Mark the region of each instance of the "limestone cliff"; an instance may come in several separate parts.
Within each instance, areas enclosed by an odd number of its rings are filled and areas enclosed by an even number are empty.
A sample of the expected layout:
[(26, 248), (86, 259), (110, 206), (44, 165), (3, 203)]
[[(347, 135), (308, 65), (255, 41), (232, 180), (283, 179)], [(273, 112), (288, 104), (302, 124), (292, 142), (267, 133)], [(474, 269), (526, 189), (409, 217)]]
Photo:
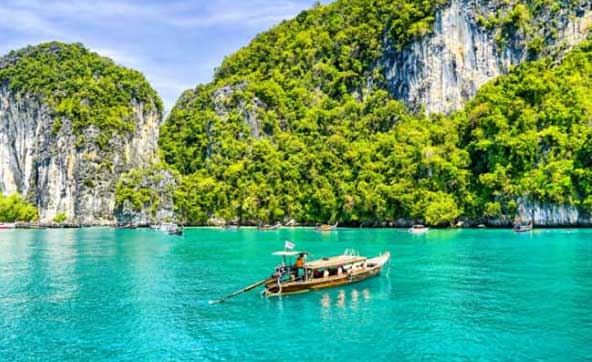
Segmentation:
[[(64, 213), (71, 222), (98, 224), (111, 223), (114, 219), (113, 215), (115, 204), (115, 186), (121, 174), (135, 167), (146, 167), (157, 161), (159, 128), (162, 117), (156, 99), (140, 100), (132, 95), (122, 106), (126, 110), (120, 118), (110, 118), (110, 122), (121, 121), (126, 130), (111, 130), (93, 119), (114, 108), (99, 109), (82, 123), (80, 119), (71, 120), (66, 113), (55, 110), (67, 101), (80, 99), (78, 104), (99, 103), (87, 99), (74, 92), (62, 91), (68, 98), (56, 100), (42, 91), (34, 92), (24, 86), (14, 87), (14, 79), (18, 76), (14, 73), (5, 73), (5, 81), (0, 83), (0, 192), (5, 194), (20, 193), (39, 208), (41, 221), (50, 221), (58, 214)], [(26, 53), (13, 54), (5, 58), (1, 70), (8, 70), (30, 54)], [(60, 56), (70, 48), (65, 45), (58, 44), (46, 47)], [(99, 62), (115, 67), (111, 62), (100, 57)], [(94, 77), (104, 68), (97, 66)], [(85, 56), (98, 57), (83, 50)], [(74, 118), (78, 113), (71, 112)]]
[[(214, 218), (271, 221), (293, 218), (300, 222), (324, 222), (331, 220), (357, 225), (403, 225), (414, 220), (442, 226), (463, 219), (470, 224), (488, 221), (493, 225), (507, 225), (513, 221), (519, 198), (536, 200), (526, 207), (538, 225), (586, 225), (591, 204), (592, 175), (588, 175), (587, 150), (582, 150), (589, 130), (587, 92), (589, 88), (587, 54), (592, 51), (586, 44), (592, 17), (592, 0), (520, 1), (514, 0), (354, 1), (337, 0), (326, 5), (318, 5), (256, 37), (250, 44), (226, 58), (216, 71), (212, 82), (187, 91), (178, 101), (161, 131), (160, 145), (164, 161), (181, 173), (184, 183), (194, 192), (176, 199), (191, 223), (204, 224)], [(577, 57), (551, 80), (551, 69), (558, 69), (572, 54)], [(582, 80), (576, 90), (567, 88), (562, 79)], [(521, 84), (496, 89), (504, 79)], [(552, 89), (562, 89), (548, 102), (542, 102)]]
[(587, 37), (592, 20), (592, 1), (581, 1), (555, 9), (547, 8), (537, 10), (536, 15), (530, 15), (526, 9), (522, 19), (514, 13), (522, 2), (511, 1), (457, 0), (452, 0), (437, 12), (432, 32), (428, 35), (410, 43), (401, 50), (395, 44), (385, 43), (387, 50), (379, 64), (383, 67), (388, 86), (393, 95), (415, 108), (424, 107), (428, 113), (449, 113), (459, 109), (487, 82), (506, 73), (514, 66), (539, 55), (539, 51), (544, 54), (561, 53), (571, 48)]

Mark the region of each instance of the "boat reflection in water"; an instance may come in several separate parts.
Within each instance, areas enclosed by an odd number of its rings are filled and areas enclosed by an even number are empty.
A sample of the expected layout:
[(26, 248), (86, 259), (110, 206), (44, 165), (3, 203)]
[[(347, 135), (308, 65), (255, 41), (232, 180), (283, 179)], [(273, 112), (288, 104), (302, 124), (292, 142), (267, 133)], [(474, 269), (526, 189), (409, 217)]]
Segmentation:
[(333, 304), (332, 299), (332, 294), (328, 293), (324, 293), (321, 297), (320, 302), (321, 306), (325, 309), (330, 309), (333, 305), (339, 308), (345, 308), (348, 304), (352, 309), (356, 309), (358, 305), (361, 300), (365, 302), (369, 301), (371, 298), (371, 296), (369, 288), (365, 288), (361, 290), (355, 289), (349, 291), (345, 289), (339, 290), (336, 296), (334, 294), (335, 301)]

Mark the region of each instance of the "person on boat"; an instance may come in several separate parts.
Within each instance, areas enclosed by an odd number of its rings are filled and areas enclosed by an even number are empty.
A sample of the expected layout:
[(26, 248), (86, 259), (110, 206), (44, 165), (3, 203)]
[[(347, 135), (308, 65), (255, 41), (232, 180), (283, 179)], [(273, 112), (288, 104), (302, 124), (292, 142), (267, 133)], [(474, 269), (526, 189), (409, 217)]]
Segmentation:
[(295, 267), (295, 273), (297, 278), (300, 274), (300, 270), (304, 268), (305, 258), (305, 254), (303, 253), (301, 253), (296, 260)]

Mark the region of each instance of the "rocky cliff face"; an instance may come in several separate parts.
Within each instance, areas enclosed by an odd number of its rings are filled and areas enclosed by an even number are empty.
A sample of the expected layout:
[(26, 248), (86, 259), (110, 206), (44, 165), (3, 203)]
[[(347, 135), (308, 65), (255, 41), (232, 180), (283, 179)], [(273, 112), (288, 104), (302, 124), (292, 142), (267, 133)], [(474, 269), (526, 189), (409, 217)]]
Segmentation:
[[(386, 44), (387, 49), (380, 64), (384, 69), (389, 88), (393, 95), (415, 108), (425, 107), (427, 113), (449, 113), (459, 109), (474, 96), (479, 88), (491, 79), (507, 73), (511, 68), (534, 56), (533, 46), (537, 41), (545, 53), (562, 52), (571, 48), (587, 37), (592, 20), (592, 1), (581, 1), (577, 6), (567, 5), (559, 9), (546, 9), (539, 11), (535, 17), (520, 20), (512, 19), (512, 12), (520, 2), (511, 1), (457, 0), (452, 0), (437, 13), (433, 32), (429, 35), (411, 43), (401, 50), (392, 44)], [(521, 26), (513, 24), (512, 21), (522, 21)]]
[(551, 227), (581, 226), (592, 227), (592, 218), (586, 213), (572, 205), (557, 205), (540, 203), (536, 202), (520, 201), (519, 205), (520, 205), (517, 215), (524, 220), (532, 220), (535, 225)]
[(223, 121), (227, 121), (229, 116), (229, 111), (232, 109), (236, 109), (248, 126), (252, 137), (257, 138), (261, 138), (261, 125), (257, 115), (258, 109), (265, 109), (265, 104), (255, 96), (249, 105), (242, 99), (235, 100), (233, 97), (237, 92), (241, 92), (245, 90), (247, 86), (246, 81), (233, 86), (227, 85), (216, 90), (213, 95), (214, 107), (215, 112)]
[(174, 196), (175, 191), (179, 184), (179, 175), (163, 165), (154, 165), (153, 167), (140, 169), (135, 169), (128, 173), (122, 175), (117, 185), (116, 196), (116, 206), (115, 213), (118, 223), (122, 224), (126, 224), (130, 223), (138, 225), (160, 224), (166, 222), (182, 222), (175, 213)]
[(155, 107), (134, 101), (132, 120), (136, 129), (130, 134), (113, 134), (106, 147), (99, 148), (94, 141), (101, 132), (94, 126), (87, 127), (78, 136), (73, 130), (69, 119), (61, 119), (61, 127), (54, 127), (56, 121), (49, 107), (38, 97), (30, 94), (16, 95), (3, 86), (0, 91), (0, 192), (5, 194), (20, 193), (40, 208), (40, 221), (51, 221), (57, 214), (65, 213), (72, 222), (99, 224), (113, 222), (115, 185), (120, 175), (134, 167), (145, 167), (156, 161), (158, 147), (157, 143), (161, 117)]
[[(501, 218), (487, 219), (484, 224), (494, 227), (511, 227), (516, 220), (528, 221), (532, 221), (535, 227), (592, 227), (592, 216), (573, 205), (561, 205), (521, 200), (517, 200), (519, 206), (515, 216), (513, 217), (506, 216)], [(469, 225), (475, 225), (481, 222), (467, 220)]]

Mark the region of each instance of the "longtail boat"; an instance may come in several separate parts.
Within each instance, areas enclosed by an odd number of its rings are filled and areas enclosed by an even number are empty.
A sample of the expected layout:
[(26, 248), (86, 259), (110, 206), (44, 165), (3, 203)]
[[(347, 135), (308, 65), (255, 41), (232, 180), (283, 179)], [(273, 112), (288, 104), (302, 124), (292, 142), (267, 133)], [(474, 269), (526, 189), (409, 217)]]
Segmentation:
[(278, 266), (273, 274), (265, 283), (264, 295), (268, 297), (300, 293), (321, 289), (340, 286), (362, 281), (378, 275), (385, 264), (390, 258), (390, 253), (386, 252), (374, 258), (368, 258), (361, 256), (355, 251), (348, 249), (344, 254), (305, 262), (302, 268), (296, 268), (285, 260), (290, 257), (308, 255), (304, 252), (286, 251), (275, 252), (274, 255), (283, 257), (284, 262)]
[(429, 230), (429, 228), (428, 228), (423, 225), (413, 225), (412, 227), (408, 229), (409, 232), (413, 234), (423, 234), (428, 232)]
[(529, 223), (520, 222), (514, 225), (513, 230), (515, 232), (527, 232), (533, 230), (533, 225), (532, 221), (528, 222)]
[(182, 236), (184, 232), (184, 228), (181, 226), (177, 226), (174, 228), (172, 228), (167, 231), (169, 235), (171, 235)]
[(115, 226), (118, 229), (137, 229), (138, 227), (138, 225), (133, 223), (129, 223), (125, 224), (119, 224)]
[(275, 230), (282, 226), (282, 224), (278, 222), (279, 223), (277, 223), (273, 225), (267, 225), (269, 224), (258, 226), (257, 229), (260, 230), (265, 230), (263, 231), (271, 230)]
[(300, 225), (293, 219), (289, 221), (284, 225), (287, 227), (295, 227)]
[(0, 223), (0, 230), (4, 230), (15, 229), (15, 227), (16, 227), (14, 223)]
[(332, 231), (336, 229), (338, 225), (338, 223), (333, 224), (335, 225), (326, 224), (318, 225), (315, 228), (315, 230), (320, 231)]
[(273, 255), (281, 256), (283, 261), (275, 270), (271, 276), (219, 299), (210, 301), (210, 304), (218, 304), (238, 295), (252, 290), (263, 285), (265, 289), (262, 293), (265, 297), (270, 297), (302, 293), (322, 289), (341, 286), (362, 281), (379, 275), (383, 268), (390, 258), (390, 251), (373, 258), (367, 258), (359, 255), (356, 251), (349, 249), (342, 255), (304, 262), (301, 268), (297, 268), (292, 262), (294, 257), (304, 258), (309, 253), (285, 250), (273, 253)]

